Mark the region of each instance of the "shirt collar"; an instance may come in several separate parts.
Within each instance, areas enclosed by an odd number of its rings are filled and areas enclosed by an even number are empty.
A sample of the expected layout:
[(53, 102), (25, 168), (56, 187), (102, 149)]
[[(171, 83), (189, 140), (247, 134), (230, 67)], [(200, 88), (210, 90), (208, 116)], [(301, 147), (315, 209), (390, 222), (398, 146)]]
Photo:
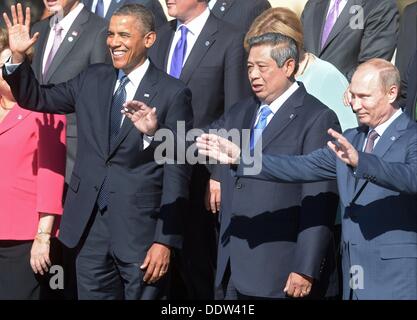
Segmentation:
[[(271, 110), (274, 115), (279, 109), (286, 101), (299, 87), (299, 86), (297, 82), (294, 82), (288, 89), (270, 104), (269, 107)], [(261, 106), (262, 105), (264, 105), (267, 103), (262, 102)]]
[[(199, 35), (201, 32), (210, 14), (210, 9), (207, 7), (201, 14), (189, 22), (186, 26), (189, 32), (190, 32), (194, 35)], [(184, 24), (179, 21), (177, 21), (177, 27), (176, 31), (178, 31), (180, 27)]]
[(379, 137), (381, 137), (387, 128), (403, 113), (400, 107), (388, 120), (383, 123), (379, 125), (375, 128), (369, 128), (369, 132), (373, 131), (372, 130), (372, 129), (376, 131), (378, 133)]
[[(149, 59), (146, 59), (144, 63), (142, 65), (135, 69), (127, 75), (129, 79), (129, 80), (135, 88), (138, 88), (140, 83), (149, 67), (150, 63)], [(123, 71), (124, 70), (119, 70), (118, 77), (119, 82), (120, 80), (125, 74)]]
[(53, 19), (58, 20), (59, 25), (63, 28), (64, 33), (67, 33), (73, 23), (77, 17), (84, 7), (84, 3), (80, 3), (64, 17), (61, 20), (58, 12), (53, 18)]
[(212, 10), (215, 5), (217, 1), (218, 0), (210, 0), (208, 4), (209, 9)]

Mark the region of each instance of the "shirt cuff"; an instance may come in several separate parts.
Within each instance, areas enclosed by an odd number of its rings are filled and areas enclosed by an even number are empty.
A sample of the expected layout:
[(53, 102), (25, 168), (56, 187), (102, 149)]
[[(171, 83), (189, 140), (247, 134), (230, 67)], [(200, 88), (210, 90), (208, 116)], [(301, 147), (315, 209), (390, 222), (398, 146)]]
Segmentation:
[(154, 136), (149, 136), (145, 134), (143, 136), (143, 147), (144, 151), (148, 146), (149, 148), (149, 146), (153, 140)]
[(4, 65), (6, 72), (7, 75), (9, 75), (13, 73), (20, 65), (22, 63), (16, 64), (11, 63), (11, 59), (12, 57), (10, 56)]

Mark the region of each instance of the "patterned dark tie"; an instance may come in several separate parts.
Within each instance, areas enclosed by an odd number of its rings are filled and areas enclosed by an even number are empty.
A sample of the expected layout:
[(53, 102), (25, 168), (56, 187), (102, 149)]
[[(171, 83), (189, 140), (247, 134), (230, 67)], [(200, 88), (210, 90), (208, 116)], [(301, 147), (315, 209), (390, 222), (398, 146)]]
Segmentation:
[[(126, 91), (125, 87), (129, 81), (129, 78), (125, 75), (121, 78), (119, 86), (113, 96), (111, 108), (110, 113), (110, 120), (109, 127), (110, 125), (109, 136), (109, 147), (117, 136), (121, 126), (122, 116), (121, 111), (122, 107), (126, 100)], [(107, 182), (107, 176), (106, 176), (99, 191), (97, 199), (97, 204), (100, 210), (102, 211), (107, 207), (110, 193), (109, 192)]]

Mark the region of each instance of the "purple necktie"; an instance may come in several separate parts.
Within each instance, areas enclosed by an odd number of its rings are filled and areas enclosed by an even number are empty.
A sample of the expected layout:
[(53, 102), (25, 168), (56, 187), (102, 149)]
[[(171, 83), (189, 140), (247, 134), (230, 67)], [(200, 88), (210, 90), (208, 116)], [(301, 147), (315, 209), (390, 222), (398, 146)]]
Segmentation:
[(53, 31), (55, 32), (53, 44), (51, 49), (48, 55), (46, 63), (44, 68), (43, 75), (46, 75), (48, 70), (59, 47), (62, 41), (61, 32), (62, 34), (63, 29), (59, 24), (55, 24), (52, 30)]
[(379, 135), (375, 130), (371, 130), (368, 136), (368, 138), (365, 147), (364, 152), (367, 153), (372, 153), (374, 148), (375, 141), (379, 136)]
[(339, 15), (339, 7), (341, 0), (335, 0), (333, 6), (330, 10), (325, 23), (322, 35), (321, 46), (321, 48), (323, 48), (334, 25)]
[(171, 66), (169, 74), (174, 77), (178, 79), (180, 77), (187, 49), (187, 34), (188, 30), (186, 26), (182, 25), (181, 27), (180, 25), (181, 32), (181, 36), (176, 45), (172, 56), (171, 62)]

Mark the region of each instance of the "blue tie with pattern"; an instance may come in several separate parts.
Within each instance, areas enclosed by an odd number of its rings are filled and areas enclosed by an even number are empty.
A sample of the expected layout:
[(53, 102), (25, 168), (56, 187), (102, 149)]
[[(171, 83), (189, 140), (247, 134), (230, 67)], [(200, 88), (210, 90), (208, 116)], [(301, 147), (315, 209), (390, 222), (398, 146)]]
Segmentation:
[(176, 45), (172, 56), (171, 62), (171, 66), (169, 74), (174, 77), (178, 79), (180, 77), (187, 49), (187, 34), (188, 30), (186, 26), (182, 25), (180, 28), (181, 32), (181, 36)]
[(258, 121), (254, 127), (251, 131), (250, 144), (250, 149), (253, 150), (258, 140), (261, 136), (263, 131), (267, 125), (267, 118), (272, 112), (268, 105), (262, 105), (260, 109)]
[[(126, 100), (126, 91), (125, 87), (129, 81), (129, 79), (125, 74), (120, 80), (119, 86), (113, 96), (111, 108), (110, 113), (110, 120), (109, 127), (110, 125), (109, 136), (109, 148), (117, 136), (121, 126), (122, 116), (121, 109)], [(99, 191), (97, 201), (97, 205), (102, 212), (107, 206), (109, 198), (109, 192), (107, 186), (107, 178), (106, 176)]]

